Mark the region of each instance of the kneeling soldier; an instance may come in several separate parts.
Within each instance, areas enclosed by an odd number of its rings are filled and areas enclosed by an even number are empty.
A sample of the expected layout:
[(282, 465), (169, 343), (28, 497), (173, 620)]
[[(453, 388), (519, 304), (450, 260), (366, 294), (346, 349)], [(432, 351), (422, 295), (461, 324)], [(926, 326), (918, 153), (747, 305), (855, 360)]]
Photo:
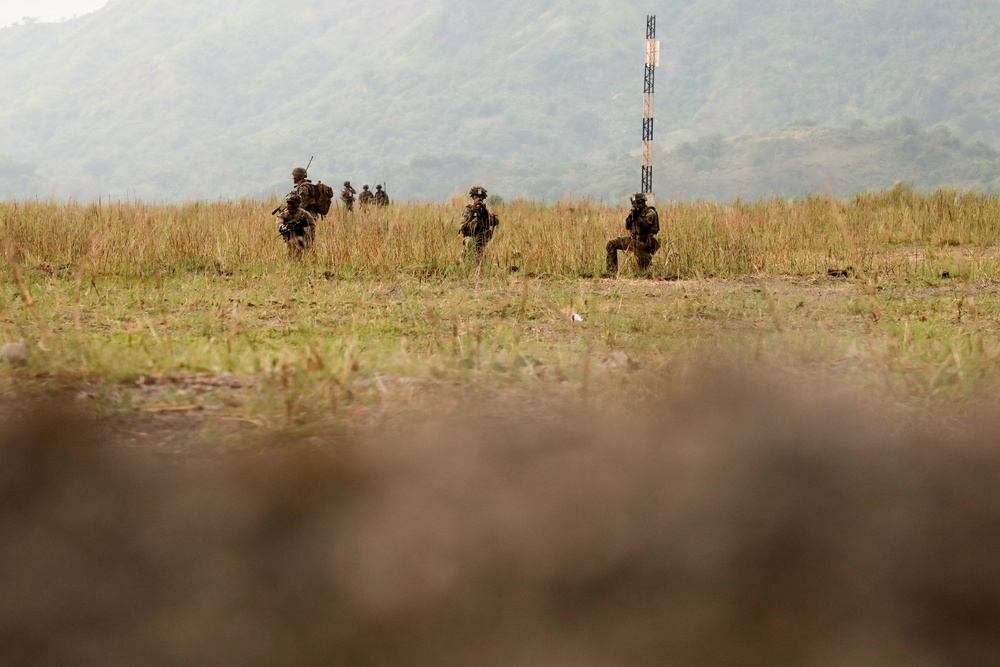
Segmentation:
[(285, 197), (286, 205), (278, 214), (279, 225), (278, 230), (286, 242), (290, 257), (300, 257), (304, 252), (312, 249), (315, 233), (315, 219), (312, 214), (300, 207), (301, 199), (298, 194), (290, 193)]
[(470, 255), (474, 255), (477, 262), (482, 260), (485, 247), (492, 237), (498, 222), (497, 216), (490, 213), (485, 204), (487, 193), (482, 186), (474, 186), (469, 192), (473, 203), (467, 205), (461, 223), (460, 231), (464, 238), (465, 245), (463, 255), (467, 259)]
[(660, 242), (654, 237), (659, 231), (658, 213), (655, 208), (647, 205), (645, 193), (637, 193), (631, 198), (632, 208), (626, 219), (626, 229), (629, 235), (610, 240), (606, 246), (607, 256), (606, 260), (607, 272), (612, 275), (618, 271), (618, 251), (630, 251), (635, 254), (639, 269), (643, 271), (648, 269), (653, 255), (660, 248)]

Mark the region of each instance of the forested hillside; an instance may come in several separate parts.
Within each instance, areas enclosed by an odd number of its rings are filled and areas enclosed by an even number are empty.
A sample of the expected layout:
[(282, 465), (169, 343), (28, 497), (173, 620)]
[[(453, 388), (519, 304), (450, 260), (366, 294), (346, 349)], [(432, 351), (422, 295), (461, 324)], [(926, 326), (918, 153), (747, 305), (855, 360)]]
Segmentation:
[[(386, 182), (396, 198), (442, 198), (479, 181), (505, 197), (553, 198), (570, 194), (616, 199), (638, 186), (645, 14), (655, 12), (663, 59), (656, 78), (656, 189), (682, 196), (731, 196), (740, 150), (725, 169), (682, 147), (719, 140), (767, 145), (772, 131), (794, 124), (814, 126), (807, 139), (814, 147), (818, 128), (862, 121), (874, 129), (906, 117), (918, 130), (913, 136), (879, 136), (885, 154), (907, 155), (902, 142), (925, 142), (939, 123), (954, 141), (982, 154), (983, 170), (958, 174), (948, 160), (964, 159), (960, 152), (931, 153), (918, 178), (905, 176), (888, 157), (861, 182), (852, 168), (849, 187), (872, 187), (904, 177), (926, 185), (994, 186), (996, 157), (988, 149), (1000, 144), (1000, 0), (839, 0), (659, 0), (556, 0), (541, 7), (521, 2), (310, 0), (291, 4), (270, 0), (111, 0), (103, 10), (65, 23), (22, 25), (0, 30), (3, 88), (10, 92), (0, 110), (0, 196), (121, 197), (167, 200), (267, 195), (287, 187), (289, 169), (315, 156), (311, 173), (327, 181)], [(742, 186), (762, 195), (793, 192), (804, 186), (798, 170), (776, 164), (769, 181)], [(836, 181), (843, 169), (874, 149), (860, 144), (824, 164), (824, 151), (808, 147), (825, 176)], [(772, 155), (777, 160), (804, 136), (786, 132)], [(748, 169), (761, 166), (759, 152), (745, 151)]]
[(744, 135), (807, 117), (825, 123), (845, 123), (855, 119), (874, 121), (909, 116), (928, 126), (944, 122), (963, 137), (1000, 146), (1000, 0), (751, 0), (671, 0), (665, 3), (677, 12), (678, 21), (667, 29), (664, 39), (672, 58), (666, 67), (667, 115), (681, 120), (671, 131), (717, 132)]
[(720, 134), (704, 136), (694, 142), (685, 142), (666, 152), (661, 161), (660, 193), (665, 197), (683, 199), (706, 197), (724, 200), (740, 197), (747, 199), (774, 196), (795, 196), (824, 191), (828, 184), (835, 195), (846, 195), (864, 190), (889, 188), (899, 180), (924, 191), (943, 186), (953, 186), (1000, 192), (1000, 153), (980, 142), (964, 142), (944, 126), (927, 129), (910, 117), (876, 126), (869, 126), (862, 121), (855, 121), (847, 126), (820, 126), (810, 123), (799, 123), (753, 135), (727, 138)]

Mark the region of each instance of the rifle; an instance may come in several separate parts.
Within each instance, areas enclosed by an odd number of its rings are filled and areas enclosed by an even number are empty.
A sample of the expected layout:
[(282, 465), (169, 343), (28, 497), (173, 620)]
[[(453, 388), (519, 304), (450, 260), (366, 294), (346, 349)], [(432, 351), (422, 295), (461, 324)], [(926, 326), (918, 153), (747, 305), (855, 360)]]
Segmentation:
[(300, 222), (296, 222), (291, 224), (285, 223), (281, 224), (278, 229), (278, 234), (284, 237), (290, 235), (308, 227), (308, 225)]

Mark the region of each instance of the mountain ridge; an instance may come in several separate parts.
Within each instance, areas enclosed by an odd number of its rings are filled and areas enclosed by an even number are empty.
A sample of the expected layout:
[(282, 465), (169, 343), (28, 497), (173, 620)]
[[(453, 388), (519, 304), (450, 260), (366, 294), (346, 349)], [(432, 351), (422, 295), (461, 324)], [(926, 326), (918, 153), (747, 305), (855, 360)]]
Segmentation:
[[(9, 138), (0, 149), (0, 195), (95, 198), (124, 195), (160, 200), (270, 195), (287, 187), (289, 169), (315, 155), (314, 171), (328, 182), (388, 180), (397, 199), (442, 198), (475, 182), (502, 184), (508, 195), (553, 199), (570, 192), (609, 199), (623, 196), (638, 185), (645, 13), (657, 13), (663, 60), (657, 71), (655, 189), (666, 191), (677, 146), (720, 133), (729, 138), (762, 134), (805, 118), (824, 126), (844, 126), (855, 120), (877, 125), (909, 117), (922, 126), (945, 125), (958, 141), (1000, 146), (1000, 0), (822, 1), (815, 0), (610, 2), (605, 0), (555, 1), (536, 8), (501, 0), (489, 3), (387, 0), (377, 6), (357, 0), (314, 0), (288, 5), (272, 1), (112, 0), (101, 10), (64, 23), (23, 25), (0, 30), (5, 89), (21, 91), (0, 109), (0, 135)], [(993, 187), (989, 169), (957, 184), (968, 187)], [(949, 163), (942, 162), (940, 182), (951, 184)], [(35, 165), (32, 179), (19, 177), (26, 165)], [(886, 181), (901, 167), (886, 166)]]

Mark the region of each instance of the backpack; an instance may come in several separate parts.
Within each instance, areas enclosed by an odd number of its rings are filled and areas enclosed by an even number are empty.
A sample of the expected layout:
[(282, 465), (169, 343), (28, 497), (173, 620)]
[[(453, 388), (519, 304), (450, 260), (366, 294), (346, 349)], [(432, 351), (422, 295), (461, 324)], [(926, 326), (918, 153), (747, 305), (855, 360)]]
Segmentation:
[(318, 180), (313, 186), (314, 192), (313, 207), (318, 214), (322, 215), (327, 215), (331, 207), (334, 192), (331, 187)]
[(654, 212), (654, 223), (649, 233), (653, 235), (658, 234), (660, 230), (659, 224), (658, 213), (654, 207), (650, 206), (648, 208)]

